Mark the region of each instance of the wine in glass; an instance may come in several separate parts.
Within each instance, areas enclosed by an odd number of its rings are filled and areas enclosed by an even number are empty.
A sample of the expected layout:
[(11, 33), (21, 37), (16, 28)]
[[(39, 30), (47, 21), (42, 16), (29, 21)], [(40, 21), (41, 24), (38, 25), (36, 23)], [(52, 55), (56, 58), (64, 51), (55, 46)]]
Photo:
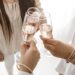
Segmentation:
[(30, 7), (27, 11), (25, 17), (22, 29), (23, 39), (24, 42), (30, 42), (32, 39), (34, 35), (37, 31), (39, 27), (39, 23), (40, 11), (38, 8), (34, 7)]
[(52, 38), (52, 22), (50, 13), (46, 11), (43, 11), (40, 18), (40, 28), (41, 36), (45, 38), (49, 38), (48, 39)]
[[(53, 35), (52, 34), (52, 23), (51, 16), (49, 12), (45, 11), (42, 10), (40, 18), (40, 31), (41, 35), (43, 38), (52, 39)], [(50, 56), (50, 52), (47, 51), (47, 49), (44, 49), (42, 54), (45, 55)]]

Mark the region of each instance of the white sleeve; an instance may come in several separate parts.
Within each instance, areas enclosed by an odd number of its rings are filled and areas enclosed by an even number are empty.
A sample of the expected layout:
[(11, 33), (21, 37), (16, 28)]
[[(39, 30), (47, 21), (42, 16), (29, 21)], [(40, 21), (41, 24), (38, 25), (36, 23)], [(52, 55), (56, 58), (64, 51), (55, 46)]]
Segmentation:
[(34, 75), (26, 72), (25, 72), (18, 70), (18, 71), (17, 75)]
[(64, 74), (66, 70), (67, 66), (66, 60), (62, 59), (58, 65), (56, 69), (56, 71), (62, 74)]

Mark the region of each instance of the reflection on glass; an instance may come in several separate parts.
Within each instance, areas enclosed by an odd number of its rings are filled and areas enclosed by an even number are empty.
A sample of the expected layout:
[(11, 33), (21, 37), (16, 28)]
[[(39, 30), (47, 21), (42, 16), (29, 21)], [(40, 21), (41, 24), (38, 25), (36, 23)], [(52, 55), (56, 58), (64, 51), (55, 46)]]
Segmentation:
[(32, 38), (35, 33), (35, 31), (36, 33), (39, 27), (39, 23), (40, 11), (39, 9), (35, 7), (32, 7), (28, 9), (26, 14), (25, 17), (22, 29), (23, 38), (24, 42), (29, 42)]

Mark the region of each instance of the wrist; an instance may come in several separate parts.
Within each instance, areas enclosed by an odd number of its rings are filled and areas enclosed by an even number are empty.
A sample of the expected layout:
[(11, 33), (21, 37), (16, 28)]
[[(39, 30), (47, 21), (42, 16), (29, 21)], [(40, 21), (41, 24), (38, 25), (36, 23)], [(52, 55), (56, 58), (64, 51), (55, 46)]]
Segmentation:
[(74, 50), (74, 48), (73, 47), (69, 47), (71, 48), (64, 53), (66, 54), (65, 59), (69, 59), (69, 58)]
[(17, 65), (18, 70), (25, 72), (32, 73), (32, 70), (27, 66), (23, 64), (19, 63)]
[(26, 72), (31, 73), (28, 69), (23, 67), (23, 66), (20, 65), (20, 70)]
[(67, 59), (68, 62), (72, 62), (72, 64), (75, 57), (75, 48), (73, 48), (70, 53)]

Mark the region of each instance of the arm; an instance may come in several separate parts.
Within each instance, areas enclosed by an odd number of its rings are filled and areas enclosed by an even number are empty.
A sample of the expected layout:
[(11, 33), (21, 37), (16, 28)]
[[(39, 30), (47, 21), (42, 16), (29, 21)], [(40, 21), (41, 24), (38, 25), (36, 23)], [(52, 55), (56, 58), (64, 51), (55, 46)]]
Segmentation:
[(75, 48), (72, 46), (68, 44), (62, 42), (58, 40), (52, 39), (42, 38), (44, 45), (54, 56), (62, 58), (68, 60), (66, 59), (70, 58), (72, 59), (68, 61), (74, 64), (75, 64)]
[[(38, 60), (39, 62), (40, 55), (34, 42), (32, 41), (31, 43), (27, 45), (28, 44), (23, 44), (22, 43), (20, 52), (21, 54), (20, 61), (17, 65), (18, 71), (18, 75), (32, 75), (32, 73), (37, 64)], [(33, 60), (34, 60), (34, 61), (33, 62)], [(20, 63), (20, 64), (19, 65), (19, 63)]]

